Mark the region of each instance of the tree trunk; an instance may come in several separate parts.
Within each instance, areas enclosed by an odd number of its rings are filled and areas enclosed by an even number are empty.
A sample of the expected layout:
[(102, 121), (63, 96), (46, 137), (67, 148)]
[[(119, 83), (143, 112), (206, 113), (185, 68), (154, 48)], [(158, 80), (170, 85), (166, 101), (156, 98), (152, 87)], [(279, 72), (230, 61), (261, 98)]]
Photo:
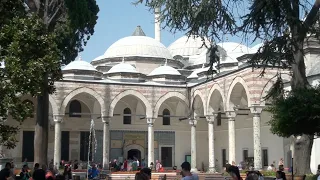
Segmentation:
[(302, 135), (302, 136), (297, 138), (296, 136), (294, 139), (294, 160), (293, 158), (294, 164), (294, 174), (299, 175), (311, 174), (310, 164), (312, 147), (313, 145), (313, 137), (311, 137), (307, 135)]
[[(308, 174), (311, 172), (310, 165), (310, 161), (313, 142), (313, 138), (312, 137), (311, 139), (309, 135), (303, 135), (300, 137), (295, 137), (294, 140), (294, 174), (299, 175), (303, 175)], [(294, 58), (295, 62), (292, 66), (292, 73), (293, 73), (291, 81), (291, 86), (292, 90), (300, 88), (308, 88), (309, 84), (306, 76), (306, 72), (304, 60), (303, 49), (303, 41), (298, 42), (298, 47), (294, 54)]]
[[(47, 165), (47, 161), (48, 139), (48, 132), (49, 112), (49, 94), (47, 88), (44, 88), (44, 89), (41, 95), (37, 97), (37, 114), (34, 138), (34, 163), (38, 163), (41, 165)], [(45, 78), (44, 87), (48, 87), (48, 75), (44, 75), (46, 76)]]

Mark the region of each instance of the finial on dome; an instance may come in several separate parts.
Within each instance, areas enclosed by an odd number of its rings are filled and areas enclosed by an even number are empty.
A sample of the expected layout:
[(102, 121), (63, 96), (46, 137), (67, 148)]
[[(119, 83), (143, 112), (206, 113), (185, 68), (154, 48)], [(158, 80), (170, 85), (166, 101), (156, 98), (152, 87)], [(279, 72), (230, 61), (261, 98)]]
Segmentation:
[(125, 57), (122, 58), (122, 63), (126, 62), (125, 61)]
[(164, 66), (167, 66), (167, 59), (166, 57)]

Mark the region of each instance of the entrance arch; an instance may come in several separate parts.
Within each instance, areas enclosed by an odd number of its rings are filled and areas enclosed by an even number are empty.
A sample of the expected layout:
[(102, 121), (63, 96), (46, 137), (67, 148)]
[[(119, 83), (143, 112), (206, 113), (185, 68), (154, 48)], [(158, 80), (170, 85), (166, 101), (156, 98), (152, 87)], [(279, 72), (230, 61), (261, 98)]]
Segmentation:
[(137, 149), (132, 149), (128, 151), (127, 156), (126, 158), (129, 159), (134, 159), (137, 158), (140, 162), (141, 160), (141, 151)]
[(127, 157), (133, 153), (139, 154), (140, 151), (140, 157), (139, 161), (142, 161), (140, 160), (145, 159), (145, 151), (144, 147), (140, 146), (142, 145), (134, 144), (133, 144), (126, 146), (124, 149), (124, 158), (129, 158)]

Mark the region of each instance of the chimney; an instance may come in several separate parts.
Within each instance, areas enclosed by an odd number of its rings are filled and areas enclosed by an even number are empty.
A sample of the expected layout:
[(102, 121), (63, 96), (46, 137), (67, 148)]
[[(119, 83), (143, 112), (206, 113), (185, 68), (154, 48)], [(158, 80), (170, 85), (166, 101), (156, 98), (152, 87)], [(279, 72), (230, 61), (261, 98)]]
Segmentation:
[(160, 7), (156, 7), (154, 12), (155, 14), (155, 39), (160, 42), (161, 42), (161, 29), (160, 14)]

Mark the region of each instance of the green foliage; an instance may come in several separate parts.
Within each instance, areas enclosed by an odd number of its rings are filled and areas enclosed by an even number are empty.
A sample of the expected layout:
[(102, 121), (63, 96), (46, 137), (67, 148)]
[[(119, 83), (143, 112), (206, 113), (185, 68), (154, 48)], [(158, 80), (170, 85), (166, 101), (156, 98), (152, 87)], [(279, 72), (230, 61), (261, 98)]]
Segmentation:
[[(16, 85), (17, 90), (22, 94), (30, 94), (35, 97), (44, 88), (49, 88), (52, 93), (54, 81), (61, 79), (60, 70), (61, 65), (59, 58), (59, 51), (56, 45), (55, 40), (56, 36), (53, 34), (47, 34), (45, 25), (42, 22), (37, 16), (30, 16), (25, 18), (13, 18), (11, 22), (1, 28), (0, 40), (2, 49), (0, 51), (2, 57), (5, 63), (5, 72), (6, 78), (10, 81), (11, 85)], [(42, 83), (44, 80), (44, 73), (50, 73), (49, 87), (43, 87)]]
[[(94, 32), (94, 27), (98, 18), (97, 14), (99, 10), (95, 0), (79, 0), (75, 1), (69, 0), (56, 0), (49, 3), (45, 3), (41, 0), (30, 0), (26, 1), (22, 0), (12, 1), (5, 0), (0, 2), (0, 63), (4, 63), (5, 67), (0, 69), (0, 94), (1, 98), (0, 107), (0, 143), (10, 148), (14, 147), (17, 141), (15, 135), (19, 130), (18, 126), (9, 126), (6, 122), (9, 115), (20, 124), (27, 118), (32, 116), (34, 112), (34, 108), (30, 103), (22, 102), (20, 96), (27, 94), (34, 97), (41, 96), (45, 89), (49, 93), (54, 93), (54, 82), (61, 79), (61, 64), (66, 64), (73, 60), (78, 54)], [(48, 84), (43, 83), (48, 79)]]
[(305, 180), (317, 180), (317, 179), (319, 175), (309, 174), (307, 174)]
[(312, 137), (317, 134), (320, 134), (320, 86), (315, 87), (311, 87), (307, 89), (303, 88), (293, 90), (288, 93), (286, 97), (276, 99), (267, 110), (272, 113), (272, 117), (269, 123), (271, 126), (271, 132), (280, 136), (285, 137), (290, 137), (291, 135), (298, 136), (304, 134), (310, 135)]
[(276, 172), (274, 171), (261, 171), (261, 175), (262, 173), (264, 177), (276, 177)]

